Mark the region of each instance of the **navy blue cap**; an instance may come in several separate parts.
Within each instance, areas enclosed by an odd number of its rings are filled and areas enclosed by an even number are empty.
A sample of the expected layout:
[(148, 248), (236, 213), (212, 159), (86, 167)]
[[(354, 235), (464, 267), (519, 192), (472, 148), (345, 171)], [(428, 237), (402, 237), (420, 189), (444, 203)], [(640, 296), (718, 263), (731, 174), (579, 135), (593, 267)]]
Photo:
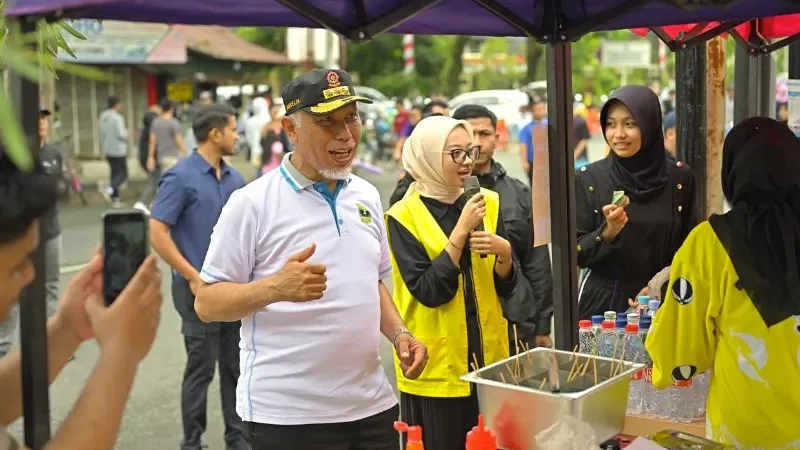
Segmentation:
[(285, 103), (286, 113), (284, 115), (288, 116), (302, 109), (314, 115), (323, 115), (328, 114), (344, 106), (354, 102), (373, 103), (370, 99), (356, 94), (350, 74), (344, 71), (335, 69), (315, 69), (299, 76), (288, 83), (282, 91), (282, 97)]
[(644, 316), (640, 318), (640, 320), (639, 325), (641, 329), (645, 329), (650, 327), (652, 322), (651, 323), (652, 319), (650, 316)]
[(615, 328), (624, 328), (627, 324), (627, 318), (624, 316), (618, 316), (616, 320)]
[(664, 116), (663, 121), (663, 128), (665, 131), (676, 127), (676, 116), (674, 111), (671, 111)]
[(593, 315), (591, 318), (592, 323), (595, 324), (601, 324), (604, 320), (604, 316), (602, 315)]

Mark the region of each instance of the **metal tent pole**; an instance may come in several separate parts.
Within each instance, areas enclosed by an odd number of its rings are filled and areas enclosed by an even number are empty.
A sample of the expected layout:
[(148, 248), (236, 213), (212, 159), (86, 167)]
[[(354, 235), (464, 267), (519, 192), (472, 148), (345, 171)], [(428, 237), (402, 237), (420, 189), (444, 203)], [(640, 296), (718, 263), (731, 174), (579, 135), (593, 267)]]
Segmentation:
[(790, 44), (788, 50), (789, 68), (788, 70), (790, 79), (800, 79), (800, 42), (795, 42)]
[[(25, 445), (32, 450), (41, 450), (50, 438), (49, 384), (47, 350), (45, 268), (45, 244), (40, 238), (39, 245), (32, 256), (36, 274), (32, 283), (22, 292), (19, 303), (20, 313), (20, 340), (22, 371), (24, 430)], [(39, 85), (16, 74), (10, 74), (9, 87), (17, 114), (21, 120), (29, 145), (33, 151), (38, 152), (39, 146)], [(20, 19), (21, 31), (26, 33), (35, 31), (36, 18), (28, 17)]]
[(562, 350), (572, 349), (577, 344), (578, 296), (577, 250), (576, 231), (574, 165), (574, 157), (569, 146), (573, 116), (572, 93), (572, 61), (571, 46), (560, 19), (560, 0), (552, 0), (545, 4), (545, 15), (553, 20), (546, 52), (547, 77), (548, 133), (550, 192), (550, 210), (552, 249), (554, 309), (555, 323), (555, 345)]
[(676, 88), (677, 154), (679, 161), (689, 164), (695, 176), (695, 186), (693, 204), (695, 220), (704, 220), (706, 208), (706, 94), (706, 66), (707, 44), (703, 43), (676, 50)]

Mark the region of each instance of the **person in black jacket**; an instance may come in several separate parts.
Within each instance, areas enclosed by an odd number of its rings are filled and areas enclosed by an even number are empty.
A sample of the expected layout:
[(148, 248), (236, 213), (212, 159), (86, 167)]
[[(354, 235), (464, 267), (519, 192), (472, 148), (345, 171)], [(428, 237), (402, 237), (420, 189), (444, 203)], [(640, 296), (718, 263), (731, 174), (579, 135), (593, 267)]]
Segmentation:
[[(470, 121), (475, 137), (481, 148), (480, 155), (473, 167), (473, 174), (477, 176), (482, 187), (495, 191), (499, 194), (501, 207), (501, 216), (508, 234), (512, 248), (521, 264), (523, 275), (531, 289), (520, 289), (514, 295), (534, 295), (535, 311), (519, 312), (528, 319), (516, 323), (518, 337), (537, 346), (552, 347), (551, 333), (551, 319), (553, 314), (552, 275), (548, 245), (533, 247), (532, 198), (530, 188), (527, 184), (508, 175), (502, 165), (493, 159), (498, 137), (496, 132), (497, 118), (489, 109), (478, 105), (464, 105), (456, 110), (453, 115), (454, 119)], [(390, 205), (402, 199), (414, 179), (408, 173), (399, 182), (390, 199)]]
[[(621, 87), (613, 93), (601, 110), (601, 124), (605, 138), (611, 149), (607, 157), (579, 169), (575, 176), (576, 188), (577, 261), (580, 268), (588, 269), (579, 289), (579, 319), (587, 319), (606, 311), (625, 312), (638, 295), (649, 294), (648, 282), (672, 262), (674, 255), (697, 222), (693, 205), (695, 180), (690, 168), (681, 162), (667, 159), (664, 140), (662, 116), (658, 97), (648, 87), (630, 85)], [(621, 201), (615, 203), (615, 192), (622, 192)]]

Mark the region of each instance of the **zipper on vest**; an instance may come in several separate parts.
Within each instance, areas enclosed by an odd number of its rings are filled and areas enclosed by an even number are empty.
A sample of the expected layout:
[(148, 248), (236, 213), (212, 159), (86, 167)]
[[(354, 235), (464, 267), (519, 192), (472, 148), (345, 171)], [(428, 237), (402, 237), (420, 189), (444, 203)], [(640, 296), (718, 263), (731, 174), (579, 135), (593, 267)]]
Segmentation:
[[(479, 341), (477, 344), (477, 349), (480, 353), (480, 359), (483, 366), (486, 366), (485, 355), (483, 344), (483, 337), (482, 332), (481, 319), (477, 295), (474, 284), (474, 280), (472, 274), (472, 270), (470, 270), (467, 274), (469, 281), (470, 288), (472, 292), (472, 296), (475, 307), (478, 330)], [(465, 298), (467, 296), (465, 291)], [(470, 265), (470, 269), (473, 267)]]

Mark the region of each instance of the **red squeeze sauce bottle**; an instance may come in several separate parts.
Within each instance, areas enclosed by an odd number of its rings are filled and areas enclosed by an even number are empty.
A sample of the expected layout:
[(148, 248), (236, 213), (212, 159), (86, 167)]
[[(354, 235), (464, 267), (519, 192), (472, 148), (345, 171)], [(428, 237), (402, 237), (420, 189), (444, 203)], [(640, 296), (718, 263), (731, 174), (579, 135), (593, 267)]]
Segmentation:
[(491, 431), (485, 428), (485, 420), (483, 415), (481, 414), (478, 419), (478, 425), (472, 428), (472, 430), (467, 434), (466, 443), (466, 450), (497, 450), (496, 438)]
[(402, 433), (407, 432), (407, 444), (405, 450), (424, 450), (424, 446), (422, 440), (422, 430), (421, 426), (410, 426), (406, 423), (401, 421), (395, 421), (393, 426), (395, 430)]

